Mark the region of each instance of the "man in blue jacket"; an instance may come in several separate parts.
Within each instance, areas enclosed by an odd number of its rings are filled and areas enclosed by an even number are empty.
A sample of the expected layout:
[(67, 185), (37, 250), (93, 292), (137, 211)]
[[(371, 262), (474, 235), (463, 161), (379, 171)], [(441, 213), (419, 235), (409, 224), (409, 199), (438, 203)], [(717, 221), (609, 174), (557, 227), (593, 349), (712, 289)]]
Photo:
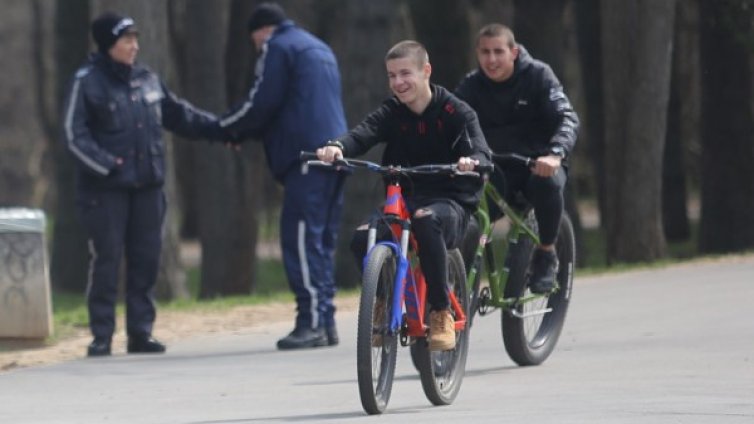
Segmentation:
[(279, 349), (299, 349), (338, 344), (334, 316), (334, 253), (342, 203), (342, 177), (331, 171), (301, 167), (298, 154), (303, 150), (312, 152), (347, 130), (341, 98), (340, 76), (335, 56), (328, 45), (289, 21), (280, 5), (264, 2), (254, 10), (247, 24), (250, 36), (259, 54), (254, 83), (245, 101), (225, 114), (219, 125), (236, 140), (252, 137), (263, 141), (268, 163), (274, 176), (285, 188), (280, 226), (283, 260), (290, 287), (296, 296), (297, 314), (294, 330), (276, 343)]
[(76, 73), (67, 98), (63, 116), (65, 145), (77, 162), (77, 202), (83, 223), (88, 233), (91, 258), (87, 296), (90, 328), (94, 338), (87, 351), (88, 356), (102, 356), (111, 354), (111, 341), (115, 328), (115, 306), (121, 257), (126, 258), (126, 327), (129, 353), (162, 353), (166, 347), (151, 336), (156, 313), (152, 293), (158, 272), (163, 221), (166, 207), (165, 197), (162, 189), (165, 178), (165, 147), (161, 137), (163, 127), (188, 138), (224, 138), (215, 116), (195, 108), (177, 97), (165, 87), (156, 74), (136, 62), (139, 45), (133, 19), (107, 11), (92, 22), (91, 30), (98, 49)]

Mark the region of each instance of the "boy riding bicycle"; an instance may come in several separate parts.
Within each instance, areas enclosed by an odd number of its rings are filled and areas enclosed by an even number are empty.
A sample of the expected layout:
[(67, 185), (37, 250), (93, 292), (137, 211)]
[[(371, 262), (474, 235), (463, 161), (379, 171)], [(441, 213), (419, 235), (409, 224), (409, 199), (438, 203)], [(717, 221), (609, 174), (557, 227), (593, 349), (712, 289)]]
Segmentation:
[[(555, 286), (558, 261), (554, 247), (564, 207), (563, 193), (567, 178), (567, 157), (575, 145), (579, 121), (559, 81), (548, 65), (531, 57), (523, 46), (516, 43), (513, 32), (502, 24), (490, 24), (481, 29), (477, 37), (476, 48), (479, 69), (471, 72), (462, 80), (455, 93), (477, 112), (484, 135), (495, 153), (515, 153), (536, 159), (531, 167), (515, 163), (502, 166), (504, 180), (497, 174), (492, 175), (491, 181), (498, 191), (510, 199), (514, 193), (521, 192), (534, 209), (541, 243), (535, 251), (532, 261), (532, 273), (529, 284), (532, 293), (549, 293)], [(500, 211), (493, 210), (490, 219), (500, 218)]]
[[(318, 158), (328, 163), (345, 156), (354, 157), (363, 154), (378, 143), (386, 143), (382, 163), (391, 165), (412, 166), (436, 163), (456, 163), (460, 171), (472, 171), (479, 163), (489, 164), (490, 154), (475, 113), (469, 106), (442, 87), (430, 83), (431, 67), (426, 50), (419, 42), (409, 40), (398, 43), (389, 50), (385, 58), (390, 88), (394, 96), (387, 100), (346, 135), (317, 150)], [(413, 217), (412, 228), (419, 247), (418, 255), (428, 286), (428, 300), (431, 307), (429, 345), (435, 351), (455, 349), (454, 320), (449, 308), (449, 299), (446, 291), (447, 273), (447, 250), (456, 247), (462, 239), (471, 215), (476, 209), (481, 197), (482, 180), (475, 178), (458, 177), (452, 178), (428, 175), (415, 177), (403, 183), (404, 195)], [(365, 253), (368, 227), (362, 224), (355, 232), (352, 247), (359, 261)]]

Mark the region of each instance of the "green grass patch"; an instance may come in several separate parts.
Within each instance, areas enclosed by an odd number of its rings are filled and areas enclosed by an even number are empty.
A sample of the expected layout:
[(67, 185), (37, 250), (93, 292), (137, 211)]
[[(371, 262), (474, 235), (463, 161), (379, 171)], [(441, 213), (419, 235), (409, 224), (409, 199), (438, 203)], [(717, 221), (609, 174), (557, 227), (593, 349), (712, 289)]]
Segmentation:
[(603, 230), (599, 228), (588, 229), (584, 228), (582, 232), (582, 238), (581, 251), (576, 253), (586, 260), (577, 270), (577, 274), (584, 275), (612, 272), (619, 272), (633, 269), (651, 267), (662, 267), (674, 263), (700, 258), (698, 250), (698, 223), (692, 223), (691, 230), (691, 235), (687, 240), (667, 243), (667, 257), (656, 261), (636, 263), (618, 263), (608, 264), (607, 257), (607, 251), (605, 234)]
[[(88, 314), (85, 294), (81, 293), (53, 292), (52, 297), (53, 322), (54, 334), (46, 341), (53, 342), (62, 339), (73, 333), (79, 329), (84, 329), (88, 328)], [(118, 304), (116, 313), (122, 314), (124, 309), (122, 304)]]
[[(212, 299), (198, 299), (200, 280), (200, 269), (195, 267), (187, 269), (187, 284), (191, 298), (174, 300), (166, 302), (158, 302), (158, 314), (160, 309), (173, 310), (222, 310), (231, 308), (236, 306), (261, 304), (273, 301), (293, 302), (294, 298), (288, 288), (284, 270), (280, 260), (260, 260), (258, 263), (257, 286), (253, 294), (238, 296), (219, 297)], [(88, 327), (88, 314), (85, 293), (54, 292), (52, 296), (54, 335), (47, 342), (52, 342), (72, 334), (75, 330)], [(116, 308), (116, 315), (121, 317), (124, 313), (124, 302), (118, 302)]]
[[(257, 266), (255, 282), (251, 295), (259, 297), (274, 297), (289, 291), (284, 268), (281, 260), (269, 259), (257, 260)], [(190, 295), (193, 299), (197, 299), (199, 296), (201, 280), (201, 269), (197, 267), (189, 267), (187, 270), (187, 284)]]

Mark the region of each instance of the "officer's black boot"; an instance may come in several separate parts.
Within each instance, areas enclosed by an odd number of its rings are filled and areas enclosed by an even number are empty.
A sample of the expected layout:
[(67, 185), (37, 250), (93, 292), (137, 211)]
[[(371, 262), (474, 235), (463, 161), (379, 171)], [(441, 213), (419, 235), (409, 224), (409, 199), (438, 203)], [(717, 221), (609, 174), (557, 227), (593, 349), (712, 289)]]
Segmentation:
[(334, 346), (339, 344), (339, 338), (336, 327), (333, 323), (333, 325), (326, 328), (327, 342), (328, 346)]
[(554, 250), (545, 250), (536, 248), (532, 260), (531, 267), (532, 273), (530, 278), (529, 287), (531, 292), (537, 294), (544, 294), (548, 293), (554, 289), (556, 285), (555, 280), (559, 265), (557, 256)]
[(128, 353), (164, 353), (166, 350), (166, 346), (157, 340), (150, 336), (129, 336), (128, 340), (127, 349)]
[(319, 347), (328, 345), (328, 337), (325, 331), (320, 328), (315, 329), (302, 327), (297, 327), (289, 334), (277, 342), (277, 348), (281, 350), (299, 349)]
[(93, 341), (89, 345), (87, 349), (87, 357), (107, 356), (111, 355), (111, 338), (107, 337), (95, 337)]

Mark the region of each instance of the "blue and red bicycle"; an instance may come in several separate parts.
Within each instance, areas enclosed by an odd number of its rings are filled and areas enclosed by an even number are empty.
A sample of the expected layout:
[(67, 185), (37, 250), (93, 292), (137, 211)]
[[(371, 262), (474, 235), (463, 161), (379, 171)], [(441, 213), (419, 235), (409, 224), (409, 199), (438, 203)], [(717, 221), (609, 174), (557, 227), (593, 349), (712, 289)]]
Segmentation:
[[(361, 295), (358, 316), (357, 345), (357, 373), (360, 397), (363, 408), (368, 414), (378, 414), (384, 411), (390, 399), (396, 364), (398, 346), (412, 346), (412, 357), (419, 372), (424, 393), (433, 405), (446, 405), (452, 403), (458, 393), (464, 376), (468, 345), (468, 317), (471, 299), (462, 255), (456, 248), (448, 252), (448, 274), (447, 289), (451, 304), (451, 312), (455, 320), (456, 348), (448, 351), (430, 351), (427, 338), (429, 309), (426, 299), (427, 286), (416, 253), (419, 248), (411, 232), (411, 217), (403, 197), (400, 178), (418, 175), (444, 175), (467, 178), (479, 178), (479, 173), (458, 171), (455, 165), (425, 165), (413, 167), (385, 166), (364, 160), (340, 159), (331, 164), (315, 160), (317, 156), (302, 151), (302, 157), (309, 165), (353, 169), (363, 169), (381, 174), (387, 183), (386, 197), (382, 214), (369, 224), (367, 254), (364, 260)], [(392, 240), (377, 240), (377, 228), (386, 223), (391, 230)]]

